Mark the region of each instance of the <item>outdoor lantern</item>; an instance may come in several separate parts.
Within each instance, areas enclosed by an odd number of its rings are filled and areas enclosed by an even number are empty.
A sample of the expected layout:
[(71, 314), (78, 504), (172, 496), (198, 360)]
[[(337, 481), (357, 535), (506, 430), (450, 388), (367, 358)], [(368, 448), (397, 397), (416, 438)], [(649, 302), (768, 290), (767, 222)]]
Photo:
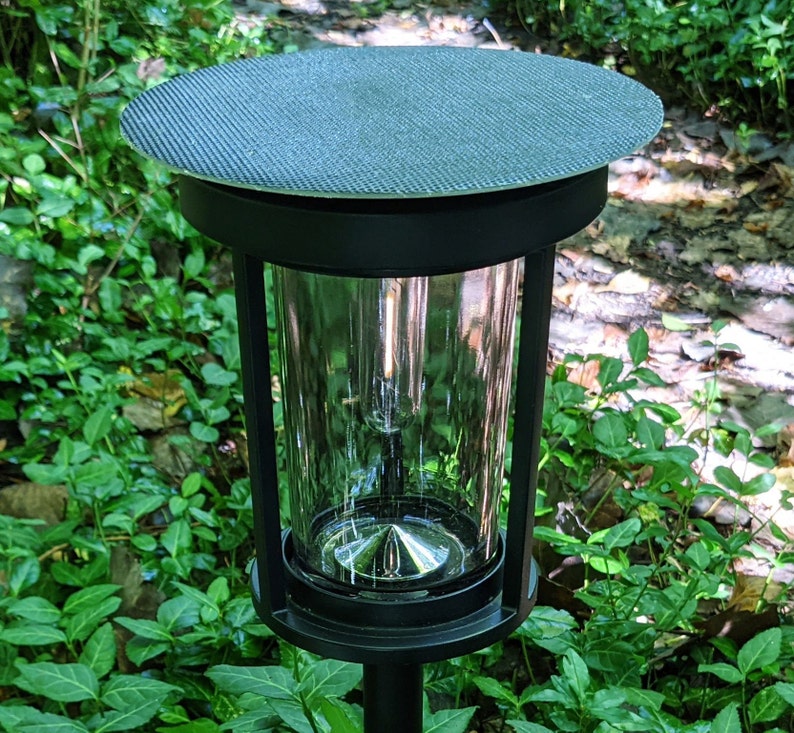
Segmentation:
[[(582, 229), (598, 215), (607, 197), (607, 164), (647, 142), (661, 125), (661, 102), (641, 85), (614, 72), (570, 60), (515, 52), (415, 47), (409, 48), (340, 48), (245, 60), (187, 74), (149, 90), (128, 106), (121, 129), (134, 148), (179, 172), (183, 215), (200, 231), (233, 249), (257, 552), (251, 578), (260, 617), (283, 638), (313, 652), (364, 664), (364, 727), (371, 733), (421, 730), (421, 664), (477, 650), (506, 636), (526, 618), (534, 599), (536, 580), (531, 561), (532, 524), (554, 261), (554, 243)], [(267, 320), (274, 317), (278, 333), (290, 526), (281, 525)], [(264, 263), (271, 264), (275, 313), (266, 313)], [(503, 512), (502, 494), (510, 424), (509, 507)]]

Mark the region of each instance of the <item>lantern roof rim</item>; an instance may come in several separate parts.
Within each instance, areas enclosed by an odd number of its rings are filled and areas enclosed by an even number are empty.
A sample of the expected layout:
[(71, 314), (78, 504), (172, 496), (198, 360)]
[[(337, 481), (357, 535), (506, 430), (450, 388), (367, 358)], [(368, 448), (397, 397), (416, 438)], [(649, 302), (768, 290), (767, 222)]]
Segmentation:
[(655, 135), (662, 123), (662, 106), (658, 97), (633, 79), (586, 63), (540, 54), (440, 47), (345, 47), (247, 59), (202, 69), (156, 85), (131, 102), (122, 114), (121, 132), (134, 149), (186, 176), (243, 189), (321, 199), (422, 199), (499, 192), (545, 184), (592, 171), (635, 151)]

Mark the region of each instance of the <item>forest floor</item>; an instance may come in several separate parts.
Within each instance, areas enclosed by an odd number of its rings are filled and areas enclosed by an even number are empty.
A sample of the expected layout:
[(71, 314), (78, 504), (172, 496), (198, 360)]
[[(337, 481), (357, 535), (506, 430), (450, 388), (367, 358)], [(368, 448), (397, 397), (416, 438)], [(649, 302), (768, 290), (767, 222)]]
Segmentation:
[[(669, 386), (645, 390), (644, 397), (675, 406), (696, 428), (699, 421), (714, 420), (702, 409), (709, 381), (719, 380), (718, 416), (753, 430), (774, 422), (780, 429), (756, 445), (776, 453), (778, 483), (773, 490), (752, 499), (747, 522), (772, 516), (794, 541), (794, 513), (780, 507), (780, 490), (794, 488), (794, 186), (794, 144), (752, 132), (741, 137), (718, 119), (670, 106), (662, 130), (646, 148), (610, 166), (610, 198), (601, 216), (585, 230), (558, 246), (549, 364), (559, 363), (566, 354), (627, 356), (626, 341), (632, 331), (642, 326), (650, 336), (650, 365)], [(331, 45), (437, 45), (560, 53), (559, 43), (530, 36), (521, 26), (483, 15), (483, 7), (440, 2), (428, 6), (408, 0), (393, 0), (385, 11), (379, 2), (338, 2), (331, 0), (248, 0), (240, 5), (239, 23), (268, 23), (273, 37), (288, 49), (303, 50)], [(718, 523), (734, 524), (736, 509), (719, 502), (698, 509)], [(581, 368), (578, 376), (585, 386), (595, 385), (596, 366)], [(704, 454), (704, 475), (710, 475), (709, 457)], [(753, 467), (733, 465), (739, 475)], [(712, 324), (725, 323), (715, 334)]]

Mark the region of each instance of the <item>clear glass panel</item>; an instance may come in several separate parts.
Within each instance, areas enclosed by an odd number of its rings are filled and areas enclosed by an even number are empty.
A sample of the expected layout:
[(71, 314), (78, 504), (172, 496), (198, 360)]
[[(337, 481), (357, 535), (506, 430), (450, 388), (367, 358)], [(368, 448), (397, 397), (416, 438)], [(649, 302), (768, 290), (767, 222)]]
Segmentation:
[(381, 593), (433, 590), (487, 567), (496, 550), (511, 372), (519, 265), (516, 261), (474, 271), (423, 278), (354, 279), (315, 274), (274, 267), (274, 283), (280, 335), (285, 431), (293, 539), (299, 567), (315, 581), (346, 590)]

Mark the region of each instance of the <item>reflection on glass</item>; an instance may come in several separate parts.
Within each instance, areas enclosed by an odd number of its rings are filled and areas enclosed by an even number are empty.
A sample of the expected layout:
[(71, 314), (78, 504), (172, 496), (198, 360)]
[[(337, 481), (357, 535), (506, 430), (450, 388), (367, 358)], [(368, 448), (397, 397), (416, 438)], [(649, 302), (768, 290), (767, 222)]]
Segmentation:
[(351, 593), (432, 592), (467, 574), (486, 568), (496, 551), (504, 443), (510, 394), (513, 341), (519, 267), (517, 261), (469, 272), (423, 278), (354, 279), (274, 268), (284, 402), (284, 422), (293, 537), (299, 569), (316, 581)]

